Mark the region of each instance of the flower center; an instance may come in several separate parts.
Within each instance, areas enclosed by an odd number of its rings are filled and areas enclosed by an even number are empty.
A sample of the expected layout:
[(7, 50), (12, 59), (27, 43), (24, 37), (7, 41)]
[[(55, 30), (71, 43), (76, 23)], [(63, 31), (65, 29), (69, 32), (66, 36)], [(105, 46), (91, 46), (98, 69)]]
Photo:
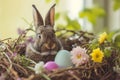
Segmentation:
[(99, 58), (99, 54), (96, 54), (96, 58)]
[(81, 54), (77, 54), (77, 59), (80, 59), (81, 58)]

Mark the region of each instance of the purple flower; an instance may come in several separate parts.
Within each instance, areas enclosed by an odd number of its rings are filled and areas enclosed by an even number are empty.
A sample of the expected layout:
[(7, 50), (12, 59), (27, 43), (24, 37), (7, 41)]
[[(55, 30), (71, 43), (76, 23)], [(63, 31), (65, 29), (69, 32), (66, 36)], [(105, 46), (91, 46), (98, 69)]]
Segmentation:
[(11, 58), (15, 57), (16, 55), (17, 57), (17, 53), (15, 52), (13, 53), (7, 52), (7, 55)]
[(26, 43), (26, 44), (30, 43), (34, 43), (34, 41), (33, 36), (32, 38), (31, 36), (27, 38)]
[(17, 56), (17, 53), (15, 51), (12, 56), (13, 57)]
[(19, 35), (25, 34), (26, 32), (26, 31), (20, 28), (18, 28), (17, 31)]

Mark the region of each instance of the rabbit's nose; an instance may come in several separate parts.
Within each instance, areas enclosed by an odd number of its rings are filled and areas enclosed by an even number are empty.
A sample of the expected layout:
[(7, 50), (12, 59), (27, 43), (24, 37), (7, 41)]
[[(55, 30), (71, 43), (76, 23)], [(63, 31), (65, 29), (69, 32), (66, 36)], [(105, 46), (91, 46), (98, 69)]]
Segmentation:
[(51, 47), (51, 49), (54, 49), (56, 46), (54, 43)]
[(47, 44), (45, 44), (45, 47), (50, 50), (55, 48), (56, 47), (55, 44), (53, 44), (50, 46)]

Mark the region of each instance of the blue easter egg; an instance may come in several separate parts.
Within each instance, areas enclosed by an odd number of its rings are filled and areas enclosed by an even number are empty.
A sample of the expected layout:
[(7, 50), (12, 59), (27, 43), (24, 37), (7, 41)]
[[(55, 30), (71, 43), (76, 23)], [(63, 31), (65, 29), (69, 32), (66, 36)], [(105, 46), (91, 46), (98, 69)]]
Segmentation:
[(60, 68), (64, 68), (69, 67), (73, 65), (71, 59), (71, 55), (69, 51), (65, 50), (60, 50), (57, 54), (55, 58), (55, 62)]

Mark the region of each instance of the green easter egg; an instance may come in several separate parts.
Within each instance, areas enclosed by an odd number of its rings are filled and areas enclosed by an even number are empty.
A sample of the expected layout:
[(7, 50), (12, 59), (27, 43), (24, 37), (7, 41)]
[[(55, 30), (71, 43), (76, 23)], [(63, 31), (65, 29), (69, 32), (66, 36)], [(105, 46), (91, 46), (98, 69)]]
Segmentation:
[(71, 55), (69, 51), (65, 50), (60, 50), (57, 54), (55, 58), (55, 62), (60, 68), (64, 68), (72, 66), (72, 62), (70, 58), (71, 58)]

